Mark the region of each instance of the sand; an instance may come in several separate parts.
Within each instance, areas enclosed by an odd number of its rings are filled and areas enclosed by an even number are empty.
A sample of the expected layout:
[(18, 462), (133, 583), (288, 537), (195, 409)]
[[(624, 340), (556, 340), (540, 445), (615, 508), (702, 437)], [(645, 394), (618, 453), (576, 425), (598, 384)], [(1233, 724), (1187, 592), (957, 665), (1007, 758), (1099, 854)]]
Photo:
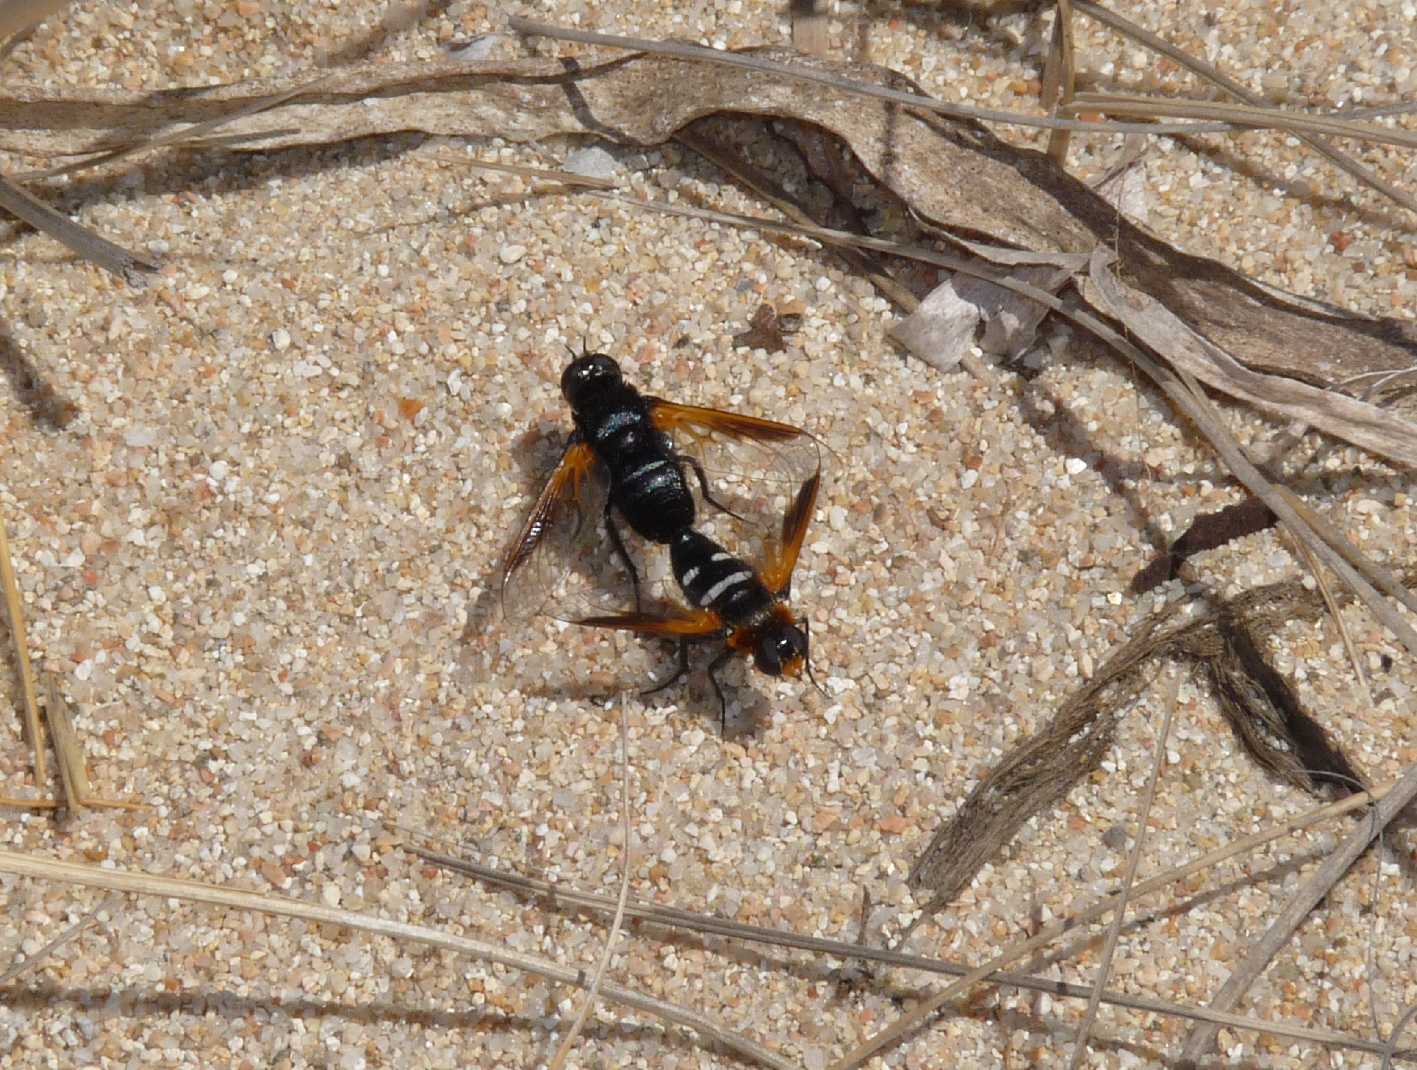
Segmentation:
[[(626, 707), (632, 790), (632, 894), (743, 921), (854, 941), (863, 888), (872, 900), (867, 939), (878, 944), (914, 916), (905, 874), (936, 826), (1008, 747), (1036, 728), (1157, 605), (1188, 593), (1180, 582), (1138, 599), (1127, 586), (1164, 538), (1241, 493), (1161, 399), (1118, 361), (1050, 327), (1025, 376), (996, 367), (990, 382), (929, 369), (890, 343), (891, 307), (829, 252), (558, 193), (452, 162), (463, 148), (410, 136), (269, 155), (159, 155), (49, 198), (107, 236), (164, 263), (145, 289), (123, 287), (43, 236), (9, 226), (0, 253), (0, 314), (11, 373), (0, 389), (7, 458), (0, 490), (38, 666), (57, 675), (75, 710), (96, 792), (151, 806), (70, 817), (6, 810), (0, 845), (36, 854), (222, 883), (447, 929), (590, 969), (604, 940), (605, 921), (494, 891), (404, 853), (391, 822), (507, 867), (613, 895), (622, 866), (618, 715)], [(1, 969), (96, 910), (95, 923), (33, 964), (0, 998), (0, 1065), (19, 1067), (450, 1067), (535, 1064), (577, 1002), (574, 990), (439, 951), (295, 922), (2, 877)], [(509, 625), (496, 612), (498, 561), (569, 429), (557, 386), (566, 353), (582, 342), (615, 355), (646, 391), (808, 426), (831, 448), (819, 510), (794, 582), (825, 693), (732, 668), (728, 737), (703, 677), (647, 700), (635, 693), (672, 665), (662, 644), (537, 621)], [(1253, 133), (1184, 145), (1159, 139), (1143, 164), (1146, 223), (1166, 239), (1282, 286), (1373, 314), (1410, 316), (1417, 285), (1409, 218), (1281, 134)], [(454, 2), (409, 29), (378, 32), (381, 6), (189, 2), (174, 6), (86, 5), (54, 17), (7, 61), (6, 76), (47, 87), (200, 85), (310, 69), (336, 56), (433, 59), (450, 43), (501, 27), (502, 10)], [(1037, 821), (912, 946), (972, 963), (1116, 886), (1157, 744), (1162, 684), (1134, 708), (1104, 769)], [(700, 1011), (815, 1069), (894, 1019), (924, 978), (886, 970), (864, 991), (837, 992), (825, 959), (642, 931), (623, 937), (611, 978)], [(1215, 15), (1152, 0), (1127, 14), (1275, 100), (1320, 109), (1412, 98), (1411, 6), (1233, 3)], [(1367, 854), (1254, 987), (1243, 1012), (1371, 1038), (1416, 1001), (1417, 900), (1395, 855)], [(1112, 987), (1186, 1004), (1204, 1004), (1310, 868), (1353, 825), (1340, 822), (1285, 840), (1145, 903), (1113, 960)], [(1186, 673), (1145, 846), (1143, 876), (1316, 805), (1258, 770), (1236, 746), (1207, 688)], [(944, 99), (1033, 110), (1045, 35), (1029, 13), (987, 20), (918, 9), (870, 19), (844, 4), (830, 25), (833, 49), (901, 70)], [(1344, 618), (1371, 675), (1373, 703), (1359, 697), (1333, 623), (1288, 628), (1274, 662), (1376, 782), (1417, 759), (1416, 672), (1393, 638), (1355, 607)], [(984, 989), (880, 1064), (914, 1067), (1065, 1065), (1080, 1006), (1046, 997)], [(1367, 553), (1400, 564), (1417, 544), (1409, 477), (1343, 445), (1310, 439), (1309, 497)], [(735, 47), (788, 40), (783, 13), (761, 3), (589, 6), (559, 0), (527, 14), (606, 30)], [(577, 1066), (728, 1067), (734, 1059), (685, 1032), (602, 1006), (573, 1056)], [(770, 215), (711, 166), (676, 148), (609, 147), (615, 178), (656, 195)], [(1179, 1048), (1184, 1022), (1103, 1008), (1087, 1066), (1164, 1066)], [(1196, 587), (1224, 594), (1303, 573), (1284, 538), (1271, 531), (1199, 558)], [(1081, 64), (1108, 84), (1177, 91), (1188, 77), (1081, 20)], [(1376, 1059), (1225, 1029), (1225, 1066), (1376, 1066)], [(803, 327), (778, 354), (732, 347), (760, 302), (804, 302)], [(27, 368), (79, 412), (66, 429), (47, 428), (19, 397)], [(503, 162), (557, 167), (586, 141), (519, 146), (489, 141), (476, 154)], [(4, 793), (35, 794), (17, 716), (3, 718)], [(1101, 948), (1078, 937), (1030, 969), (1086, 983)], [(1120, 156), (1120, 138), (1075, 139), (1069, 166), (1087, 178)], [(1390, 147), (1353, 147), (1380, 174), (1411, 187), (1411, 159)], [(1279, 428), (1244, 409), (1225, 409), (1241, 441), (1265, 444)]]

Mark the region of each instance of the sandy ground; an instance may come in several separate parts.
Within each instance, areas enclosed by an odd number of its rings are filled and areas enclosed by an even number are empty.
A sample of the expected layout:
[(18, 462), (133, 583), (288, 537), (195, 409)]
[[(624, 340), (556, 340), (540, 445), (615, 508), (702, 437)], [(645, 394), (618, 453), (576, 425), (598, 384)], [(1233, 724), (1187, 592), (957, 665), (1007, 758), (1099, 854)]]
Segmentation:
[[(634, 895), (766, 925), (853, 940), (862, 888), (871, 894), (871, 941), (912, 916), (904, 874), (937, 825), (1007, 748), (1037, 726), (1178, 584), (1137, 600), (1126, 585), (1165, 537), (1240, 493), (1156, 396), (1115, 360), (1056, 336), (1036, 378), (935, 373), (888, 341), (889, 306), (829, 253), (566, 195), (527, 197), (528, 181), (450, 165), (451, 148), (410, 137), (281, 155), (156, 156), (56, 199), (84, 222), (165, 264), (146, 289), (126, 289), (42, 236), (8, 227), (0, 254), (0, 310), (12, 366), (30, 368), (80, 413), (64, 431), (45, 427), (21, 401), (14, 372), (0, 387), (6, 461), (0, 491), (38, 663), (61, 678), (87, 745), (95, 790), (152, 807), (55, 819), (7, 809), (0, 843), (26, 852), (219, 882), (444, 928), (587, 967), (596, 961), (604, 922), (492, 891), (404, 854), (385, 822), (415, 827), (470, 854), (612, 893), (621, 871), (617, 702), (629, 717)], [(573, 990), (442, 952), (303, 924), (4, 877), (0, 969), (99, 907), (96, 923), (7, 984), (0, 1002), (0, 1064), (17, 1067), (455, 1067), (534, 1064), (574, 1004)], [(834, 451), (793, 598), (810, 615), (823, 694), (733, 669), (728, 739), (704, 679), (644, 701), (634, 693), (670, 664), (662, 645), (496, 615), (496, 567), (568, 425), (556, 385), (570, 343), (614, 353), (644, 388), (684, 401), (768, 414), (812, 428)], [(1380, 315), (1412, 313), (1412, 220), (1282, 136), (1255, 133), (1191, 147), (1159, 140), (1144, 164), (1148, 224), (1169, 240), (1292, 289)], [(362, 53), (413, 60), (500, 25), (505, 11), (452, 2), (409, 30), (380, 35), (377, 4), (186, 4), (94, 5), (55, 17), (7, 61), (6, 76), (49, 87), (162, 88), (296, 72)], [(914, 946), (973, 963), (1116, 885), (1161, 722), (1159, 684), (1125, 717), (1117, 751), (1056, 813), (1033, 822)], [(1412, 98), (1411, 5), (1230, 3), (1220, 15), (1151, 0), (1128, 14), (1277, 100), (1317, 109)], [(814, 1069), (895, 1018), (921, 978), (887, 971), (866, 991), (839, 993), (825, 976), (834, 961), (645, 933), (625, 937), (611, 977), (711, 1015)], [(1373, 1037), (1416, 1001), (1417, 898), (1395, 865), (1365, 856), (1241, 1005), (1246, 1013)], [(1349, 824), (1282, 841), (1148, 902), (1114, 958), (1113, 987), (1182, 1003), (1203, 1004), (1308, 870)], [(1144, 852), (1143, 876), (1314, 805), (1261, 773), (1238, 749), (1207, 690), (1186, 675)], [(830, 30), (836, 50), (902, 70), (945, 99), (1032, 109), (1044, 35), (1028, 13), (991, 20), (921, 8), (868, 16), (842, 3)], [(1417, 759), (1416, 672), (1391, 637), (1355, 608), (1345, 618), (1372, 675), (1373, 704), (1360, 700), (1333, 624), (1288, 628), (1275, 661), (1376, 782)], [(1042, 997), (987, 991), (885, 1058), (893, 1067), (1064, 1065), (1080, 1007)], [(1408, 479), (1352, 449), (1320, 445), (1311, 498), (1368, 553), (1400, 564), (1417, 543)], [(782, 13), (757, 2), (588, 6), (556, 0), (523, 13), (607, 30), (735, 46), (787, 40)], [(686, 1033), (602, 1007), (574, 1056), (578, 1066), (726, 1067), (735, 1060)], [(712, 168), (675, 149), (615, 148), (618, 178), (740, 212), (764, 210)], [(1104, 1007), (1088, 1066), (1168, 1066), (1184, 1024)], [(1228, 594), (1301, 571), (1273, 531), (1200, 559), (1202, 586)], [(1084, 21), (1079, 39), (1083, 66), (1122, 88), (1184, 88), (1187, 78)], [(1376, 1059), (1224, 1030), (1225, 1066), (1376, 1066)], [(804, 327), (779, 354), (732, 347), (760, 301), (806, 303)], [(1083, 982), (1093, 977), (1101, 944), (1077, 938), (1030, 969)], [(4, 717), (3, 792), (34, 793), (17, 717)], [(477, 146), (487, 159), (553, 166), (578, 145)], [(1393, 148), (1354, 149), (1386, 178), (1414, 187), (1412, 163)], [(1084, 176), (1104, 171), (1120, 141), (1075, 142), (1070, 164)], [(1240, 409), (1227, 414), (1244, 441), (1268, 441), (1277, 428)]]

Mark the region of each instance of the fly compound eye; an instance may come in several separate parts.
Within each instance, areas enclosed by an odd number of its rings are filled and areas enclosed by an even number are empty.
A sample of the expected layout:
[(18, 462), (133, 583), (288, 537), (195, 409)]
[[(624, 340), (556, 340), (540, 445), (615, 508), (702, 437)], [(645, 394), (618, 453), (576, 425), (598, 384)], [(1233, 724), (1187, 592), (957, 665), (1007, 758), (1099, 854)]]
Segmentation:
[(754, 653), (754, 660), (757, 668), (769, 676), (781, 676), (783, 665), (783, 658), (780, 652), (784, 637), (780, 636), (764, 636)]
[(805, 635), (796, 626), (788, 625), (776, 629), (763, 636), (754, 652), (755, 662), (758, 669), (768, 675), (779, 676), (785, 674), (796, 675), (795, 665), (799, 665), (805, 653), (806, 645)]

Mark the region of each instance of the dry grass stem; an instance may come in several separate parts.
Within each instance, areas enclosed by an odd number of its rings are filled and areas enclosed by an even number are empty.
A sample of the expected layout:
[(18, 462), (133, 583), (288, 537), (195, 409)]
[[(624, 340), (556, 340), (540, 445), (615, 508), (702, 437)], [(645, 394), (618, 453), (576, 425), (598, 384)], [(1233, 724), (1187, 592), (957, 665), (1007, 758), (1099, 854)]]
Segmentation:
[[(844, 1070), (915, 1029), (945, 1004), (989, 974), (1036, 952), (1070, 929), (1108, 914), (1117, 907), (1118, 897), (1114, 894), (1071, 916), (1045, 928), (1030, 938), (1003, 952), (984, 967), (972, 971), (940, 993), (932, 994), (896, 1023), (860, 1044), (846, 1059), (836, 1064), (833, 1070)], [(1308, 826), (1379, 800), (1385, 801), (1400, 781), (1360, 793), (1282, 823), (1278, 826), (1216, 849), (1182, 866), (1136, 884), (1131, 890), (1132, 897), (1137, 897), (1204, 870), (1228, 858), (1248, 852), (1291, 831)]]
[[(1292, 504), (1292, 494), (1287, 494), (1267, 479), (1249, 460), (1239, 445), (1224, 427), (1213, 404), (1197, 383), (1182, 370), (1179, 383), (1168, 383), (1157, 375), (1153, 375), (1167, 393), (1178, 400), (1190, 399), (1183, 407), (1202, 432), (1208, 438), (1232, 473), (1276, 514), (1290, 536), (1303, 542), (1310, 551), (1337, 573), (1368, 608), (1413, 654), (1417, 654), (1417, 633), (1382, 597), (1380, 593), (1350, 561), (1356, 559), (1365, 561), (1364, 573), (1373, 568), (1336, 528), (1326, 532), (1343, 551), (1326, 541)], [(1403, 589), (1403, 602), (1413, 597)], [(1138, 357), (1150, 363), (1138, 350)]]
[(628, 897), (631, 866), (631, 834), (627, 715), (625, 699), (622, 695), (619, 702), (620, 711), (619, 726), (621, 769), (621, 827), (623, 838), (621, 861), (621, 881), (615, 912), (593, 977), (571, 1026), (550, 1063), (549, 1070), (561, 1070), (595, 1002), (609, 964), (614, 947), (622, 928)]
[(45, 682), (46, 690), (45, 713), (58, 762), (66, 808), (72, 813), (79, 811), (91, 796), (83, 749), (73, 725), (70, 710), (60, 691), (58, 681), (52, 673), (46, 673)]
[[(213, 132), (234, 122), (280, 106), (319, 89), (331, 81), (335, 75), (326, 76), (294, 86), (282, 92), (259, 98), (228, 114), (156, 134), (148, 138), (111, 148), (96, 146), (92, 151), (99, 154), (80, 161), (20, 176), (25, 180), (40, 180), (74, 173), (126, 158), (146, 150), (183, 145), (194, 147), (212, 147), (216, 145), (236, 143), (247, 144), (260, 138), (259, 134), (251, 133), (224, 138), (209, 137)], [(272, 130), (267, 136), (276, 136), (284, 131)]]
[(1393, 1058), (1409, 1058), (1408, 1053), (1397, 1049), (1396, 1044), (1412, 1021), (1417, 1018), (1417, 1004), (1408, 1008), (1394, 1026), (1385, 1045), (1379, 1070), (1390, 1070)]
[[(1187, 53), (1121, 15), (1088, 0), (1070, 0), (1076, 10), (1087, 15), (1164, 56), (1250, 105), (1264, 106), (1263, 99), (1213, 66)], [(1327, 140), (1307, 133), (1299, 133), (1300, 137), (1337, 166), (1361, 182), (1378, 190), (1408, 210), (1417, 212), (1417, 201), (1400, 188), (1384, 179), (1362, 163), (1332, 146)], [(1379, 109), (1368, 109), (1364, 112), (1378, 113)]]
[(139, 285), (143, 273), (156, 270), (157, 264), (94, 233), (36, 198), (0, 175), (0, 207), (62, 243), (78, 256), (121, 278), (131, 285)]
[(38, 950), (12, 965), (0, 975), (0, 987), (6, 986), (36, 968), (60, 947), (74, 939), (82, 933), (99, 925), (97, 914), (113, 907), (113, 899), (109, 896), (96, 907), (88, 912), (77, 922), (63, 930)]
[[(1291, 545), (1296, 555), (1301, 559), (1312, 576), (1343, 643), (1354, 675), (1354, 699), (1356, 708), (1371, 708), (1374, 704), (1365, 668), (1353, 637), (1343, 618), (1338, 602), (1316, 557), (1301, 540), (1291, 540)], [(1293, 503), (1300, 500), (1285, 488), (1282, 489)]]
[[(1417, 763), (1407, 769), (1372, 812), (1370, 819), (1363, 820), (1303, 884), (1260, 939), (1252, 944), (1244, 959), (1211, 1002), (1212, 1009), (1228, 1011), (1235, 1005), (1312, 910), (1329, 892), (1392, 819), (1417, 798)], [(1186, 1039), (1178, 1066), (1191, 1067), (1213, 1046), (1218, 1027), (1207, 1023), (1194, 1027)]]
[[(0, 872), (44, 880), (52, 880), (132, 894), (170, 898), (212, 906), (303, 920), (438, 947), (544, 977), (563, 984), (583, 987), (586, 983), (580, 972), (540, 957), (524, 954), (501, 946), (416, 925), (245, 890), (228, 888), (196, 881), (48, 859), (0, 848)], [(788, 1070), (793, 1065), (757, 1043), (694, 1012), (617, 985), (604, 984), (600, 993), (607, 999), (688, 1028), (762, 1065)]]
[[(1233, 475), (1274, 512), (1293, 537), (1300, 539), (1352, 589), (1379, 621), (1389, 628), (1413, 654), (1417, 654), (1417, 633), (1358, 571), (1344, 559), (1359, 552), (1336, 532), (1332, 532), (1348, 549), (1341, 555), (1312, 529), (1266, 476), (1251, 462), (1223, 424), (1209, 398), (1186, 370), (1179, 367), (1175, 374), (1153, 361), (1147, 354), (1099, 320), (1083, 313), (1070, 317), (1122, 352), (1149, 376), (1206, 437)], [(1088, 276), (1104, 291), (1115, 288), (1116, 282), (1107, 267), (1107, 252), (1100, 247), (1095, 250)]]
[[(1044, 111), (1057, 118), (1059, 108), (1071, 102), (1075, 93), (1076, 65), (1072, 25), (1072, 11), (1071, 0), (1057, 0), (1055, 10), (1051, 43), (1045, 61), (1041, 102)], [(1047, 153), (1061, 168), (1066, 169), (1066, 157), (1071, 133), (1065, 130), (1055, 130), (1050, 134)]]
[[(655, 903), (631, 899), (624, 908), (627, 915), (652, 924), (817, 953), (958, 977), (970, 974), (969, 967), (941, 960), (738, 922)], [(1183, 865), (1134, 884), (1130, 891), (1132, 899), (1154, 892), (1293, 833), (1332, 820), (1380, 800), (1394, 787), (1394, 781), (1293, 817), (1274, 826), (1215, 849)], [(1101, 1001), (1110, 1005), (1288, 1037), (1317, 1044), (1382, 1054), (1388, 1048), (1379, 1042), (1334, 1032), (1260, 1019), (1105, 991)], [(509, 872), (408, 843), (405, 848), (425, 860), (523, 894), (605, 912), (617, 911), (619, 903), (609, 897), (570, 889), (561, 884)], [(1064, 934), (1113, 913), (1122, 901), (1116, 893), (1056, 922), (1005, 953), (1010, 963), (1033, 955)], [(1089, 999), (1093, 987), (993, 970), (983, 980), (1064, 998)]]
[(1087, 1052), (1087, 1041), (1096, 1018), (1126, 914), (1126, 910), (1144, 846), (1148, 824), (1162, 770), (1165, 764), (1171, 724), (1178, 701), (1180, 674), (1173, 672), (1163, 703), (1165, 710), (1163, 721), (1156, 738), (1156, 753), (1136, 822), (1136, 832), (1120, 888), (1115, 894), (1116, 904), (1108, 930), (1094, 985), (1070, 1060), (1070, 1070), (1077, 1070), (1082, 1064)]
[[(700, 914), (652, 902), (629, 899), (625, 914), (649, 924), (838, 957), (842, 959), (872, 962), (939, 975), (960, 977), (968, 973), (970, 968), (957, 963), (862, 945), (731, 921), (720, 916)], [(1123, 993), (1103, 991), (1101, 1003), (1140, 1012), (1210, 1022), (1227, 1027), (1288, 1038), (1318, 1045), (1381, 1054), (1388, 1049), (1382, 1043), (1338, 1032), (1200, 1008)], [(518, 893), (612, 914), (619, 908), (617, 899), (569, 888), (564, 885), (490, 867), (408, 843), (406, 849), (421, 858)], [(1025, 974), (997, 971), (985, 977), (986, 982), (1065, 999), (1088, 1000), (1096, 987)], [(1072, 929), (1079, 920), (1075, 918), (1059, 925), (1060, 932)], [(1178, 877), (1147, 883), (1158, 887)], [(1269, 838), (1285, 835), (1291, 830), (1281, 829)]]
[(428, 158), (444, 163), (557, 182), (567, 185), (606, 190), (618, 189), (618, 184), (611, 180), (581, 175), (567, 171), (499, 163), (450, 153), (434, 153)]
[(1339, 529), (1286, 487), (1278, 487), (1280, 493), (1331, 548), (1356, 570), (1360, 571), (1375, 587), (1417, 613), (1417, 597), (1405, 587), (1401, 579), (1391, 572), (1358, 553), (1351, 545)]
[[(1183, 362), (1186, 370), (1213, 388), (1283, 416), (1302, 418), (1315, 428), (1399, 463), (1417, 466), (1417, 429), (1401, 418), (1369, 404), (1283, 376), (1262, 374), (1240, 366), (1211, 347), (1202, 353), (1168, 351), (1168, 355)], [(803, 223), (794, 223), (665, 203), (606, 192), (595, 196), (660, 213), (812, 239), (830, 245), (851, 245), (941, 266), (981, 279), (1041, 303), (1131, 356), (1142, 351), (1097, 317), (1068, 305), (1055, 295), (962, 257), (929, 248)], [(1108, 272), (1099, 277), (1095, 268), (1090, 276), (1110, 306), (1126, 311), (1122, 292)], [(1037, 262), (1046, 262), (1057, 254), (1028, 254)], [(1147, 312), (1166, 311), (1159, 304), (1148, 305)], [(1133, 330), (1140, 318), (1127, 317)]]
[(784, 64), (754, 56), (719, 50), (697, 45), (574, 30), (513, 15), (508, 20), (508, 28), (516, 33), (749, 69), (789, 79), (830, 86), (841, 91), (882, 100), (956, 118), (1048, 129), (1101, 133), (1180, 134), (1224, 132), (1235, 129), (1233, 123), (1167, 124), (1087, 121), (1026, 115), (1019, 113), (949, 104), (921, 94), (904, 92), (844, 78), (800, 64)]
[(35, 678), (29, 654), (22, 599), (17, 583), (5, 521), (0, 517), (0, 588), (2, 588), (21, 686), (26, 734), (34, 753), (33, 767), (36, 787), (42, 791), (48, 780), (47, 762), (44, 737), (40, 721)]
[(93, 795), (87, 775), (85, 752), (79, 736), (73, 725), (71, 711), (60, 690), (58, 676), (47, 671), (44, 675), (45, 689), (45, 718), (56, 753), (64, 795), (63, 806), (72, 813), (84, 807), (137, 811), (149, 808), (143, 803), (99, 798)]
[[(631, 901), (626, 912), (637, 918), (752, 941), (768, 943), (926, 971), (959, 974), (964, 968), (900, 952), (794, 934), (640, 901)], [(1271, 827), (1222, 846), (1134, 885), (1132, 897), (1151, 893), (1293, 833), (1331, 820), (1383, 799), (1395, 786), (1395, 780), (1290, 818)], [(565, 889), (562, 885), (496, 869), (413, 844), (405, 844), (406, 849), (424, 859), (512, 889), (599, 909), (614, 910), (614, 901), (606, 897)], [(1115, 893), (1037, 932), (1023, 948), (1021, 955), (1032, 954), (1066, 932), (1109, 915), (1116, 908)]]
[(1297, 136), (1305, 134), (1334, 136), (1406, 148), (1417, 148), (1417, 134), (1370, 124), (1346, 118), (1303, 113), (1267, 106), (1204, 101), (1189, 101), (1170, 98), (1082, 92), (1063, 110), (1079, 113), (1096, 111), (1131, 117), (1157, 116), (1218, 121), (1252, 129), (1280, 130)]

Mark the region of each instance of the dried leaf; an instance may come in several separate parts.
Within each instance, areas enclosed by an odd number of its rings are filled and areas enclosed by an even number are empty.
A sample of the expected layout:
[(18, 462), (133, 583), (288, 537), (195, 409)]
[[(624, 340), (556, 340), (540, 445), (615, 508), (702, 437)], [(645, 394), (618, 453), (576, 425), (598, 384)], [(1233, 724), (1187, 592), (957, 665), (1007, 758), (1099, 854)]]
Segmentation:
[[(715, 113), (748, 114), (809, 123), (841, 139), (876, 180), (908, 204), (917, 220), (952, 242), (967, 238), (1042, 253), (1085, 254), (1099, 244), (1117, 252), (1118, 276), (1238, 364), (1228, 368), (1207, 353), (1205, 382), (1257, 404), (1269, 389), (1285, 391), (1275, 411), (1307, 411), (1314, 426), (1411, 464), (1413, 426), (1349, 398), (1336, 401), (1307, 383), (1335, 383), (1412, 363), (1417, 327), (1404, 321), (1358, 317), (1264, 287), (1217, 262), (1185, 254), (1131, 224), (1106, 200), (1035, 152), (1006, 145), (980, 126), (848, 92), (836, 86), (785, 80), (757, 71), (649, 55), (616, 56), (612, 62), (553, 60), (468, 63), (366, 64), (337, 71), (315, 90), (275, 108), (299, 130), (270, 135), (260, 149), (346, 140), (409, 130), (452, 136), (500, 136), (517, 142), (585, 132), (625, 143), (659, 144), (699, 117)], [(95, 92), (52, 101), (42, 89), (8, 85), (0, 107), (9, 125), (6, 146), (35, 154), (91, 151), (145, 138), (172, 126), (228, 116), (299, 86), (300, 78), (159, 93)], [(889, 71), (766, 48), (753, 55), (889, 88), (914, 88), (908, 79)], [(270, 114), (236, 117), (226, 129), (231, 135), (269, 130)]]
[(1142, 687), (1140, 668), (1154, 657), (1161, 642), (1153, 636), (1160, 617), (1144, 623), (1135, 637), (1101, 666), (1096, 675), (1064, 703), (1045, 728), (1014, 748), (981, 779), (950, 820), (939, 828), (913, 866), (907, 881), (912, 890), (931, 894), (924, 913), (934, 912), (951, 902), (973, 879), (977, 872), (1000, 852), (1032, 816), (1053, 809), (1080, 779), (1096, 767), (1112, 746), (1120, 712), (1136, 698)]
[(1145, 668), (1159, 658), (1180, 657), (1200, 663), (1213, 682), (1223, 712), (1247, 752), (1265, 768), (1310, 793), (1335, 784), (1343, 792), (1362, 789), (1363, 776), (1318, 722), (1303, 710), (1288, 683), (1269, 665), (1262, 651), (1269, 635), (1291, 621), (1316, 621), (1325, 611), (1321, 596), (1295, 581), (1250, 590), (1195, 620), (1162, 630), (1176, 608), (1168, 607), (1142, 623), (1134, 637), (1108, 659), (1095, 676), (1071, 696), (1043, 729), (1015, 747), (982, 779), (950, 820), (940, 827), (912, 869), (907, 882), (918, 892), (931, 893), (926, 912), (940, 909), (966, 887), (982, 866), (995, 857), (1031, 817), (1055, 808), (1078, 781), (1096, 769), (1112, 745), (1118, 720), (1143, 687)]
[(1155, 297), (1123, 283), (1108, 270), (1090, 272), (1082, 292), (1098, 310), (1122, 323), (1139, 339), (1175, 367), (1183, 369), (1207, 385), (1273, 413), (1334, 433), (1375, 453), (1409, 465), (1417, 465), (1417, 425), (1400, 419), (1372, 404), (1284, 376), (1266, 375), (1244, 366), (1221, 348), (1190, 327)]
[(764, 350), (768, 352), (781, 352), (786, 345), (776, 309), (766, 303), (761, 303), (757, 309), (746, 330), (733, 336), (733, 345)]

